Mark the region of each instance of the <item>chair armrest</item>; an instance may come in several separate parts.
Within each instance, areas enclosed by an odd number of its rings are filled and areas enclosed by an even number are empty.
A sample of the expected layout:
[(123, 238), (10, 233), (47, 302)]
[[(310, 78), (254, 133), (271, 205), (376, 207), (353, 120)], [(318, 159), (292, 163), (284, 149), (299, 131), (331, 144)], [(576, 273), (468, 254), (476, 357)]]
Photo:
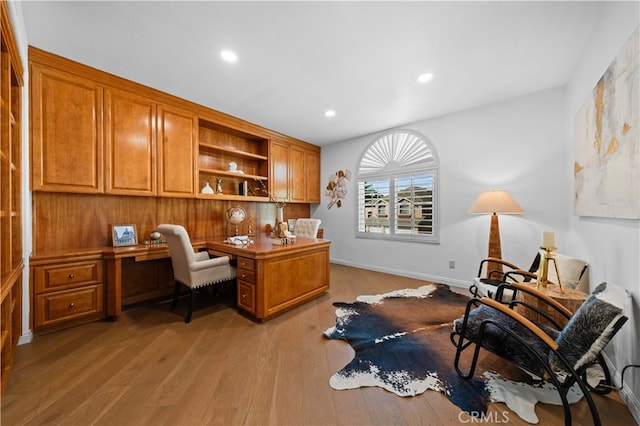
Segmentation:
[(518, 276), (522, 277), (524, 282), (527, 282), (531, 280), (537, 280), (537, 276), (536, 274), (532, 272), (519, 269), (514, 269), (516, 270), (509, 271), (505, 273), (504, 278), (505, 282), (508, 278), (512, 280), (512, 282), (517, 282), (515, 278), (512, 276)]
[(558, 343), (531, 321), (514, 310), (503, 304), (493, 299), (484, 296), (479, 302), (495, 309), (509, 316), (521, 324), (528, 329), (544, 342), (550, 349), (556, 351), (559, 347)]
[(194, 255), (196, 261), (199, 262), (206, 260), (208, 260), (210, 257), (207, 251), (198, 251), (200, 252), (195, 252)]
[(212, 258), (206, 260), (195, 262), (189, 265), (190, 271), (197, 271), (218, 266), (229, 265), (229, 257), (225, 256), (220, 257)]
[(498, 263), (511, 269), (515, 270), (519, 269), (519, 267), (512, 263), (499, 258), (489, 257), (490, 258), (483, 259), (480, 263), (478, 272), (477, 276), (481, 278), (482, 271), (484, 264), (489, 262), (494, 263)]

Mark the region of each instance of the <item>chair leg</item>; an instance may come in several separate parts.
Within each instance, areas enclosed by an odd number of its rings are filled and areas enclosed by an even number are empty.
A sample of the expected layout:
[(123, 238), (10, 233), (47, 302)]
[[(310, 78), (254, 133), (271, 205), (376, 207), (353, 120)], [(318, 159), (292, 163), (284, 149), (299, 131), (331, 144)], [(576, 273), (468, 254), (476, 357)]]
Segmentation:
[(185, 318), (185, 323), (189, 323), (191, 320), (195, 300), (197, 292), (197, 289), (191, 289), (190, 301), (189, 304), (188, 311)]
[(173, 301), (172, 299), (171, 309), (172, 311), (176, 309), (180, 291), (180, 287), (182, 285), (176, 279), (175, 283)]

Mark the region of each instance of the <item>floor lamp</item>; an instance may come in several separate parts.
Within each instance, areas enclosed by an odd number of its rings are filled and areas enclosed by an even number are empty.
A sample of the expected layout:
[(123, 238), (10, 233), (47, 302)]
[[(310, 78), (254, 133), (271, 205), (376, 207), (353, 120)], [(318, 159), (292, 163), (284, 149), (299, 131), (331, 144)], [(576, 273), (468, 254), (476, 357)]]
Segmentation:
[[(469, 214), (491, 214), (491, 221), (488, 246), (488, 257), (502, 259), (498, 214), (523, 214), (525, 211), (511, 196), (507, 191), (501, 190), (492, 190), (481, 193), (469, 209)], [(487, 267), (487, 271), (492, 271), (496, 270), (502, 272), (502, 265), (498, 263), (488, 263)]]

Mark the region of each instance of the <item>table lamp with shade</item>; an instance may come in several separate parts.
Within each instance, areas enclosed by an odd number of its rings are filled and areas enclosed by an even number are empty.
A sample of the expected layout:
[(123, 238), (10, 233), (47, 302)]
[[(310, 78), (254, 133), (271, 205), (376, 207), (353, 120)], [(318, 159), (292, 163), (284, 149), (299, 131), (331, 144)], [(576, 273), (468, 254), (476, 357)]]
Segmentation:
[[(481, 193), (469, 209), (469, 214), (491, 214), (491, 220), (488, 247), (488, 257), (502, 259), (498, 214), (521, 214), (525, 213), (524, 209), (519, 205), (507, 191), (503, 190), (489, 190)], [(497, 263), (487, 265), (490, 270), (502, 271), (502, 265)]]

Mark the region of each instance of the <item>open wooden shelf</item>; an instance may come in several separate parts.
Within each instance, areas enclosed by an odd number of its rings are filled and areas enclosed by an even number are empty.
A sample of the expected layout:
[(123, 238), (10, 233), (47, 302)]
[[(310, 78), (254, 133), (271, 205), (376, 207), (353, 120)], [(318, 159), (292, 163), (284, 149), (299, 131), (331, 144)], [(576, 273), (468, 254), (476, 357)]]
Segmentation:
[(229, 154), (235, 156), (252, 159), (268, 161), (268, 157), (263, 155), (246, 152), (236, 149), (223, 146), (219, 146), (211, 145), (207, 143), (200, 142), (199, 146), (201, 150), (208, 150), (220, 152)]
[(265, 181), (269, 180), (266, 176), (262, 176), (250, 174), (242, 173), (231, 172), (226, 170), (220, 170), (214, 169), (200, 168), (200, 173), (215, 175), (230, 177), (241, 180), (251, 180), (255, 179)]

